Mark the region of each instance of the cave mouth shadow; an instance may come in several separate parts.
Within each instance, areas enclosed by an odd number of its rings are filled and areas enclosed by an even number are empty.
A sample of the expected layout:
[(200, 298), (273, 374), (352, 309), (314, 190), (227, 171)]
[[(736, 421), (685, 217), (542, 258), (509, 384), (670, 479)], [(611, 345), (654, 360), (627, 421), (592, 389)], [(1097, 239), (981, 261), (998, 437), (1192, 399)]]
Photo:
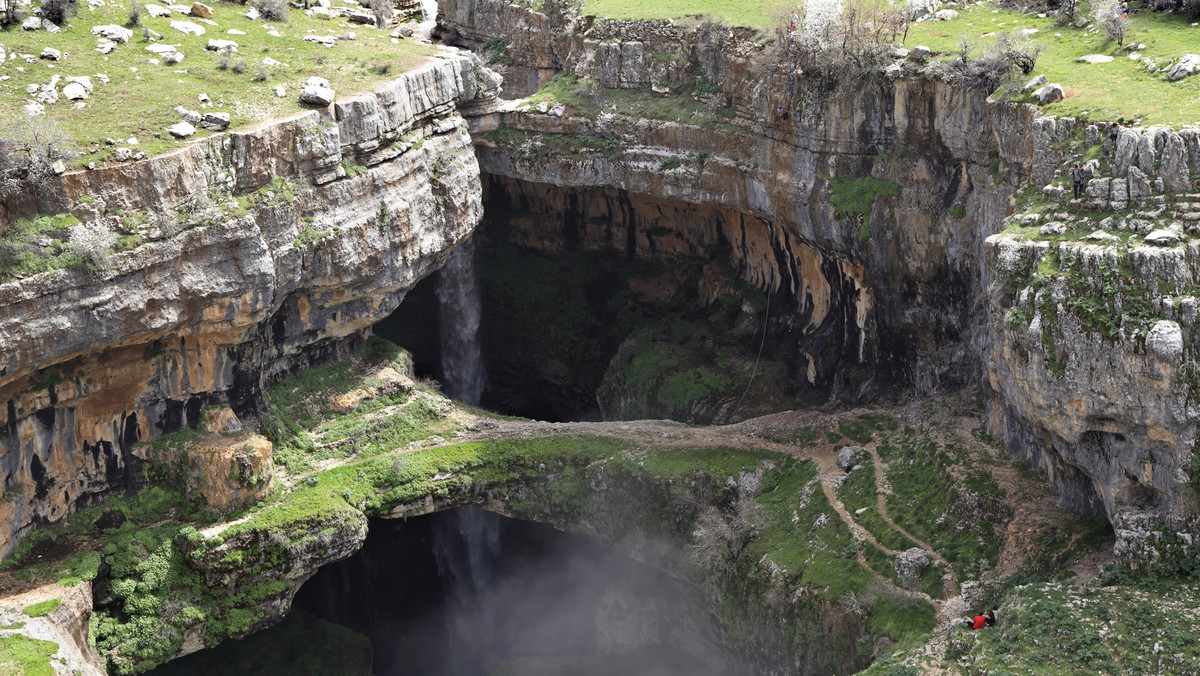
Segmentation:
[(718, 623), (686, 587), (660, 571), (617, 552), (595, 538), (560, 531), (547, 524), (511, 518), (477, 508), (463, 508), (402, 519), (370, 519), (368, 536), (361, 550), (345, 560), (322, 567), (299, 589), (287, 618), (273, 628), (176, 660), (153, 672), (157, 676), (220, 673), (235, 676), (276, 673), (292, 664), (305, 673), (335, 673), (345, 676), (531, 676), (569, 673), (584, 676), (622, 676), (633, 673), (655, 676), (723, 676), (737, 672), (721, 648)]

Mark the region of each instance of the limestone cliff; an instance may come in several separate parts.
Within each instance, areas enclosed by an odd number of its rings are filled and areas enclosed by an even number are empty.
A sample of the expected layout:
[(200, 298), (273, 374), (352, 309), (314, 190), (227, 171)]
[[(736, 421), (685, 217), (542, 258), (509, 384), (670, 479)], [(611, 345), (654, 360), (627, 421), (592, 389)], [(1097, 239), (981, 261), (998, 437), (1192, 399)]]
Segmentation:
[(264, 383), (293, 367), (344, 349), (399, 304), (406, 290), (440, 264), (477, 224), (481, 213), (478, 169), (460, 110), (494, 99), (498, 79), (469, 56), (446, 54), (376, 91), (252, 129), (216, 135), (148, 160), (62, 176), (63, 203), (84, 222), (101, 221), (146, 240), (96, 274), (61, 270), (0, 285), (0, 398), (7, 402), (6, 422), (0, 437), (0, 475), (6, 500), (0, 503), (0, 554), (6, 553), (31, 523), (61, 519), (82, 498), (137, 482), (130, 455), (134, 445), (186, 425), (196, 426), (204, 405), (229, 402), (242, 420), (254, 420)]
[[(855, 397), (871, 387), (837, 388), (823, 374), (855, 368), (875, 385), (899, 385), (922, 393), (980, 381), (990, 401), (987, 429), (1054, 480), (1063, 503), (1084, 512), (1105, 512), (1117, 527), (1120, 560), (1135, 566), (1159, 559), (1167, 550), (1188, 555), (1197, 530), (1193, 337), (1198, 256), (1188, 238), (1196, 233), (1200, 130), (1128, 129), (1106, 144), (1108, 125), (1039, 116), (1032, 106), (993, 102), (978, 93), (952, 89), (900, 57), (889, 77), (870, 77), (841, 89), (789, 69), (765, 46), (742, 40), (737, 31), (706, 24), (688, 29), (669, 21), (635, 23), (583, 18), (554, 30), (545, 16), (494, 0), (460, 0), (442, 5), (445, 36), (481, 50), (517, 77), (510, 91), (531, 92), (557, 72), (577, 77), (472, 122), (482, 169), (487, 173), (540, 184), (624, 190), (632, 202), (663, 198), (714, 207), (713, 215), (656, 238), (633, 232), (631, 242), (685, 240), (712, 231), (732, 242), (742, 278), (788, 299), (806, 334), (828, 331), (855, 334), (836, 355), (806, 349), (816, 391)], [(1070, 200), (1069, 163), (1091, 159), (1096, 176), (1082, 200)], [(857, 214), (846, 206), (848, 192), (866, 196)], [(1096, 229), (1095, 243), (1061, 242), (1078, 238)], [(1034, 233), (996, 235), (1015, 224)], [(1037, 213), (1011, 213), (1041, 199)]]

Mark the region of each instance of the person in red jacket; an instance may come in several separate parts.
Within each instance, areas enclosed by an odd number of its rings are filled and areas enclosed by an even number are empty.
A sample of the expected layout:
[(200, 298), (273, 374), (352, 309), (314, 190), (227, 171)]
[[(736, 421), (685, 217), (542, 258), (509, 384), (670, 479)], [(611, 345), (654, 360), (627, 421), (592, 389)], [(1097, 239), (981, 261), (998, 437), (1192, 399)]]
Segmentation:
[(986, 623), (986, 615), (981, 614), (974, 617), (973, 622), (973, 629), (978, 630), (984, 628)]

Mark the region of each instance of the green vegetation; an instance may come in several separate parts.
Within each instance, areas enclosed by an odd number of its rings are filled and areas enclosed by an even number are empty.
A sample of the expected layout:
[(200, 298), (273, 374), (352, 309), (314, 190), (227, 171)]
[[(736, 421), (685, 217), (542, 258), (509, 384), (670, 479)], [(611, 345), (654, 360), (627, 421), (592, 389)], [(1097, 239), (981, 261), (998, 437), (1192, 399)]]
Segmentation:
[(50, 662), (50, 658), (58, 652), (58, 645), (51, 641), (30, 638), (22, 635), (0, 637), (0, 673), (15, 676), (52, 676), (56, 673)]
[(89, 263), (70, 242), (70, 228), (79, 224), (79, 220), (70, 214), (42, 215), (18, 220), (0, 234), (0, 283), (58, 269), (86, 269)]
[(676, 84), (669, 94), (664, 96), (643, 87), (628, 89), (606, 89), (593, 79), (560, 73), (528, 99), (527, 106), (564, 104), (569, 113), (595, 119), (603, 112), (629, 113), (643, 118), (677, 121), (713, 129), (722, 128), (732, 119), (736, 119), (736, 111), (725, 106), (725, 98), (714, 95), (710, 82), (698, 77)]
[(876, 197), (880, 195), (894, 197), (899, 195), (899, 185), (894, 182), (867, 176), (856, 179), (846, 179), (834, 178), (830, 180), (830, 201), (835, 208), (839, 218), (856, 220), (858, 227), (858, 236), (865, 241), (870, 237), (869, 217)]
[[(1125, 42), (1146, 44), (1142, 60), (1129, 60), (1116, 43), (1089, 29), (1078, 29), (1071, 25), (1059, 25), (1054, 17), (1041, 18), (1015, 10), (997, 8), (989, 3), (957, 7), (958, 18), (950, 22), (932, 21), (911, 25), (906, 46), (925, 45), (935, 52), (950, 56), (956, 53), (962, 38), (984, 45), (984, 34), (1033, 29), (1038, 31), (1031, 39), (1044, 48), (1038, 59), (1035, 74), (1045, 74), (1051, 82), (1061, 84), (1068, 95), (1063, 101), (1043, 107), (1047, 114), (1106, 120), (1122, 118), (1144, 124), (1185, 125), (1199, 120), (1195, 102), (1200, 92), (1200, 78), (1190, 77), (1174, 83), (1166, 81), (1163, 75), (1147, 72), (1142, 61), (1147, 58), (1163, 66), (1187, 53), (1195, 53), (1199, 30), (1191, 27), (1190, 20), (1183, 16), (1135, 10), (1130, 17), (1131, 38)], [(1116, 57), (1112, 63), (1094, 64), (1075, 63), (1075, 59), (1086, 54), (1104, 54)], [(1080, 16), (1085, 15), (1091, 3), (1081, 3)]]
[(582, 13), (621, 19), (655, 19), (670, 18), (674, 19), (695, 18), (702, 15), (727, 22), (731, 25), (767, 29), (775, 22), (772, 15), (780, 11), (781, 4), (773, 0), (660, 0), (653, 3), (641, 2), (634, 0), (585, 0)]
[(31, 617), (44, 617), (59, 607), (62, 603), (61, 599), (54, 598), (34, 604), (28, 606), (24, 608), (24, 612)]
[[(76, 165), (109, 159), (117, 146), (105, 145), (105, 137), (119, 139), (138, 138), (139, 144), (130, 148), (155, 155), (179, 145), (164, 129), (180, 120), (173, 107), (197, 108), (197, 96), (203, 92), (216, 104), (212, 111), (230, 113), (234, 128), (298, 112), (307, 106), (298, 102), (299, 85), (312, 75), (325, 77), (342, 97), (394, 79), (396, 72), (414, 69), (433, 53), (433, 49), (411, 40), (392, 45), (387, 31), (291, 10), (287, 23), (252, 21), (242, 16), (247, 7), (231, 3), (212, 3), (214, 20), (219, 24), (202, 36), (187, 35), (168, 26), (172, 18), (141, 17), (141, 25), (166, 36), (163, 42), (176, 45), (187, 57), (179, 66), (151, 64), (141, 29), (134, 28), (134, 37), (106, 56), (98, 52), (90, 27), (103, 24), (126, 24), (127, 6), (112, 3), (81, 13), (57, 34), (8, 27), (0, 34), (7, 50), (37, 55), (47, 46), (64, 52), (61, 62), (39, 60), (20, 69), (5, 66), (4, 73), (12, 79), (0, 84), (0, 115), (8, 119), (21, 112), (26, 86), (46, 84), (52, 75), (90, 75), (95, 87), (83, 111), (61, 101), (44, 109), (86, 152), (74, 161)], [(221, 56), (204, 48), (210, 38), (232, 38), (239, 44), (239, 53), (254, 66), (268, 56), (283, 63), (262, 68), (268, 79), (256, 82), (256, 67), (246, 72), (220, 68)], [(344, 34), (351, 29), (358, 35), (356, 40), (339, 40), (332, 49), (302, 40), (305, 35)], [(283, 83), (289, 95), (276, 98), (272, 88)], [(390, 74), (380, 73), (374, 63), (394, 64)], [(226, 36), (227, 29), (243, 30), (247, 35)], [(95, 74), (105, 74), (112, 80), (104, 85)], [(267, 30), (279, 31), (280, 37), (267, 36)], [(196, 138), (210, 134), (198, 130)]]

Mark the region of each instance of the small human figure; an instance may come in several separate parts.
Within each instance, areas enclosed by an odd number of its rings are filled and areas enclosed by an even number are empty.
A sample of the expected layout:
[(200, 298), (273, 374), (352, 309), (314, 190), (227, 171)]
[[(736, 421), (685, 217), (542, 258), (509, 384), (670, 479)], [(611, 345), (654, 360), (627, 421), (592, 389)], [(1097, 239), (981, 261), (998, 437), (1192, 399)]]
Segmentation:
[(1070, 172), (1073, 190), (1073, 199), (1078, 199), (1082, 196), (1084, 185), (1084, 171), (1078, 162), (1075, 162)]
[(775, 117), (776, 121), (783, 120), (783, 108), (781, 104), (778, 104), (775, 110)]
[(996, 624), (995, 611), (996, 610), (992, 609), (986, 613), (985, 618), (984, 625), (987, 627), (992, 627)]
[(1115, 151), (1116, 144), (1121, 131), (1121, 126), (1119, 122), (1115, 122), (1110, 129), (1109, 136), (1110, 141), (1112, 142), (1114, 151)]
[(984, 628), (986, 623), (986, 616), (981, 614), (974, 617), (973, 622), (973, 629), (978, 630)]

